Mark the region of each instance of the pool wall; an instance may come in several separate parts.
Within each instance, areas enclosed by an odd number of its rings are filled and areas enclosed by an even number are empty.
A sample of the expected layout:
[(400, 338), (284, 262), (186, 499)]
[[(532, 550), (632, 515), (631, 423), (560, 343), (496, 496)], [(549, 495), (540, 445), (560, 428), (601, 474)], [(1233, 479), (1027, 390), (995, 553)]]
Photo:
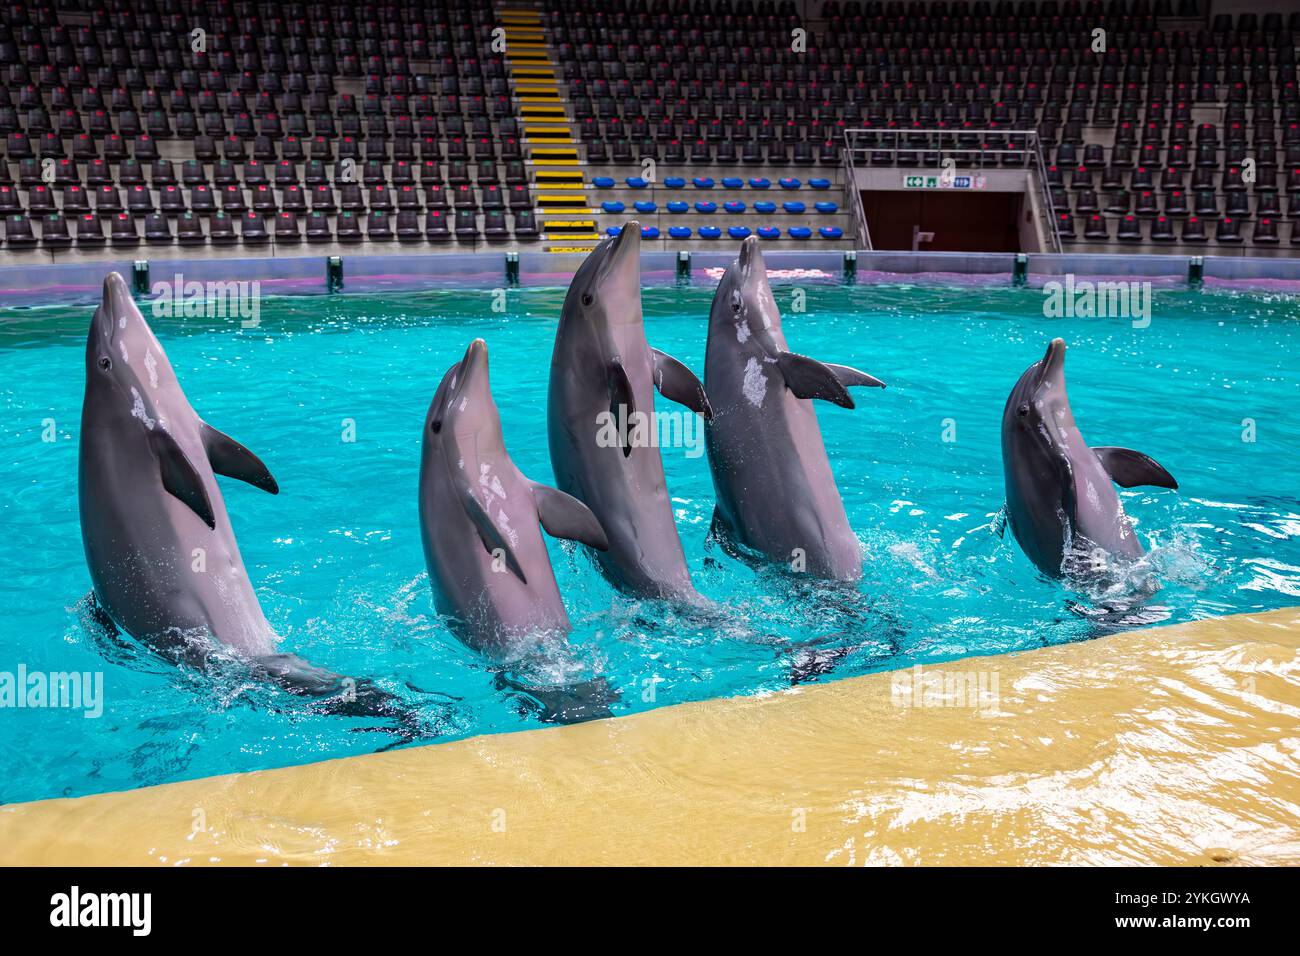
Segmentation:
[[(381, 255), (131, 260), (40, 266), (0, 266), (0, 307), (98, 300), (103, 275), (115, 269), (129, 279), (142, 266), (150, 285), (182, 275), (187, 282), (258, 281), (264, 294), (314, 294), (458, 288), (566, 285), (585, 254), (504, 253), (494, 254)], [(769, 252), (764, 256), (768, 267), (780, 281), (1002, 285), (1016, 283), (1037, 286), (1070, 273), (1078, 277), (1140, 279), (1164, 287), (1235, 288), (1300, 293), (1300, 258), (1198, 257), (1154, 255), (929, 253), (810, 250)], [(647, 284), (672, 283), (687, 274), (697, 281), (715, 280), (736, 256), (735, 247), (687, 254), (652, 252), (641, 256), (643, 282)]]

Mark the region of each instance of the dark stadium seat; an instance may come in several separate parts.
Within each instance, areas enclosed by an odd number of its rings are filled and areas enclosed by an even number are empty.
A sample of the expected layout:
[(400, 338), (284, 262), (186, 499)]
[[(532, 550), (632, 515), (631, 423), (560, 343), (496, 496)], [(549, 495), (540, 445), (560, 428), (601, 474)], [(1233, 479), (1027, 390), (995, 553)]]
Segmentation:
[(451, 238), (451, 233), (447, 221), (447, 215), (445, 211), (440, 209), (429, 209), (425, 217), (425, 238), (432, 242), (448, 242)]
[(99, 217), (93, 214), (88, 213), (79, 217), (76, 221), (76, 240), (78, 248), (92, 248), (101, 247), (107, 243), (103, 228), (103, 224)]

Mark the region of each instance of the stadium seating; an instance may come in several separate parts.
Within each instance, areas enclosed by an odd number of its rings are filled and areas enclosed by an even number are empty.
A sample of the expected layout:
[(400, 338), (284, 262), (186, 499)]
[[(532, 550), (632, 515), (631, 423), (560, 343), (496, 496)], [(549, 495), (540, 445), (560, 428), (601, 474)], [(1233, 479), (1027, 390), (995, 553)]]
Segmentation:
[[(939, 131), (961, 168), (1002, 166), (997, 149), (1015, 144), (1014, 130), (1035, 129), (1042, 144), (1050, 220), (1070, 250), (1294, 254), (1300, 215), (1300, 96), (1295, 58), (1300, 13), (1207, 13), (1204, 0), (836, 0), (804, 5), (785, 0), (545, 0), (501, 6), (489, 0), (393, 0), (362, 7), (288, 0), (217, 0), (203, 5), (204, 45), (185, 44), (196, 15), (155, 0), (51, 0), (7, 5), (0, 23), (0, 257), (175, 247), (243, 253), (272, 244), (290, 254), (316, 254), (329, 243), (429, 244), (462, 250), (504, 242), (579, 245), (637, 215), (649, 242), (691, 245), (755, 234), (768, 243), (853, 245), (853, 193), (844, 193), (843, 141), (847, 129), (897, 130), (906, 150), (868, 149), (866, 166), (938, 166), (920, 131)], [(506, 8), (534, 17), (547, 50), (540, 58), (493, 49), (493, 30), (519, 22)], [(517, 94), (520, 67), (540, 62), (555, 67), (556, 98), (536, 108)], [(545, 177), (555, 151), (572, 153), (578, 189), (562, 192)], [(1095, 28), (1108, 31), (1106, 52), (1090, 49)]]

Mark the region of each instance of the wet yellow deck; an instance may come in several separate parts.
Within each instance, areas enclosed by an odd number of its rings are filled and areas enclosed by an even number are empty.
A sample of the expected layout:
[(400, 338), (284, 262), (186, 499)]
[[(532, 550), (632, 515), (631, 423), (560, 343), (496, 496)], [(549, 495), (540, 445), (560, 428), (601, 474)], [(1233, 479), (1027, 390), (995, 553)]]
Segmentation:
[(1300, 608), (1154, 629), (1044, 650), (954, 662), (931, 671), (997, 690), (997, 700), (975, 700), (976, 706), (938, 706), (926, 693), (891, 693), (894, 674), (872, 675), (758, 697), (697, 702), (585, 725), (487, 737), (291, 768), (205, 779), (128, 792), (0, 807), (0, 862), (124, 864), (421, 864), (708, 864), (1047, 863), (1300, 864)]

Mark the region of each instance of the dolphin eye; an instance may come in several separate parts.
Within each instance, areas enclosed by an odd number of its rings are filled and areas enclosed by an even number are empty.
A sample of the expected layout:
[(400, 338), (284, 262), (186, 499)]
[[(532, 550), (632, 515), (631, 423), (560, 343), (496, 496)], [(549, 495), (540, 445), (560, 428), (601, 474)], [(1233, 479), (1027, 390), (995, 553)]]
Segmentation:
[(733, 291), (731, 303), (733, 312), (738, 315), (742, 309), (742, 299), (738, 291)]
[(1023, 418), (1029, 414), (1030, 408), (1029, 403), (1022, 403), (1018, 408), (1018, 415)]
[(102, 370), (106, 371), (112, 368), (112, 360), (106, 356), (101, 356), (98, 361), (98, 367)]
[(442, 425), (442, 421), (441, 418), (435, 418), (431, 424), (431, 428), (434, 433), (440, 433)]
[(582, 305), (587, 307), (591, 306), (594, 300), (590, 292), (587, 292), (582, 295), (581, 300)]

